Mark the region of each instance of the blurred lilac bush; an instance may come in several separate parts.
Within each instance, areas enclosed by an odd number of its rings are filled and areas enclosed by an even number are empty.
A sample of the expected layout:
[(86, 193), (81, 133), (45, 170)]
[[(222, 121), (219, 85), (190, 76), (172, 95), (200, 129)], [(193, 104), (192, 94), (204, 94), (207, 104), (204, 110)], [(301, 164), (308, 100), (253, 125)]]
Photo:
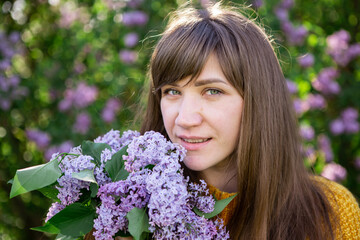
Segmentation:
[[(38, 164), (48, 160), (56, 152), (66, 152), (86, 139), (91, 139), (112, 129), (124, 130), (138, 126), (132, 125), (137, 105), (141, 104), (139, 92), (144, 88), (147, 66), (152, 48), (164, 26), (163, 22), (168, 13), (184, 1), (166, 0), (145, 1), (141, 0), (108, 0), (86, 1), (64, 0), (6, 0), (0, 2), (0, 182), (0, 199), (7, 199), (10, 186), (7, 182), (17, 169)], [(252, 7), (272, 35), (294, 104), (295, 111), (299, 119), (300, 135), (303, 139), (302, 147), (306, 166), (315, 173), (346, 185), (356, 196), (360, 196), (360, 131), (359, 120), (360, 98), (360, 31), (358, 27), (360, 7), (355, 0), (348, 0), (346, 6), (337, 1), (283, 0), (271, 1), (251, 0)], [(0, 201), (0, 238), (11, 239), (47, 239), (28, 228), (41, 225), (46, 216), (45, 211), (49, 204), (41, 195), (31, 193), (14, 201)], [(198, 0), (199, 5), (205, 6), (211, 0)], [(245, 3), (240, 0), (234, 3)]]

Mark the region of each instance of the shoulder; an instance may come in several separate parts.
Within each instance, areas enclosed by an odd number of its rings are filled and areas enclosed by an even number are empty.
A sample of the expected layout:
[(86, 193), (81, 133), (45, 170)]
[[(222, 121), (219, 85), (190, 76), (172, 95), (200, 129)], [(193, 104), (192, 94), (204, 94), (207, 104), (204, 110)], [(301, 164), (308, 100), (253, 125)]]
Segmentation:
[(337, 240), (340, 236), (341, 239), (360, 239), (360, 209), (358, 203), (353, 195), (348, 189), (341, 185), (335, 182), (326, 179), (322, 177), (314, 177), (314, 182), (316, 182), (324, 192), (334, 212), (338, 219), (338, 222), (340, 226), (341, 233), (338, 232)]

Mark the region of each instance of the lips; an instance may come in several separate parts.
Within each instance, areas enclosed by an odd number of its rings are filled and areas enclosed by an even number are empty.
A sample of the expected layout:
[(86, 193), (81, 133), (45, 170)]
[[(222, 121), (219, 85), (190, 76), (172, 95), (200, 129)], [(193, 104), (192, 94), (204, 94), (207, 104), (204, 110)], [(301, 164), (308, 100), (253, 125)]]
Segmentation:
[(212, 138), (207, 138), (194, 136), (188, 137), (190, 136), (178, 136), (181, 142), (180, 143), (186, 150), (191, 151), (199, 150), (203, 148), (210, 142)]

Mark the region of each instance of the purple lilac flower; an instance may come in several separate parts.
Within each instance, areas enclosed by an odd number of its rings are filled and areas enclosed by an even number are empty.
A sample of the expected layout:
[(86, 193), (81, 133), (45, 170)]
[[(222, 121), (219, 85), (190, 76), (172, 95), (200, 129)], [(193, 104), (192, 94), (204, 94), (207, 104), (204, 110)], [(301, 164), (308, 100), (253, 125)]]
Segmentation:
[(82, 134), (86, 134), (88, 131), (91, 124), (91, 118), (89, 114), (84, 112), (79, 114), (78, 114), (76, 118), (75, 125), (74, 123), (73, 128), (74, 132), (76, 132)]
[(139, 37), (137, 33), (133, 32), (131, 33), (129, 33), (124, 36), (124, 43), (126, 47), (130, 48), (136, 46), (139, 40)]
[(338, 83), (334, 80), (338, 77), (339, 73), (336, 69), (330, 67), (324, 69), (319, 73), (317, 77), (312, 83), (313, 87), (317, 90), (325, 94), (338, 94), (340, 91), (340, 87)]
[(347, 173), (346, 169), (340, 165), (335, 163), (330, 163), (326, 165), (325, 166), (321, 175), (322, 176), (330, 180), (334, 181), (339, 182), (343, 181), (346, 177)]
[(308, 94), (306, 101), (310, 109), (322, 109), (326, 108), (327, 104), (325, 99), (322, 95), (318, 94)]
[(333, 151), (332, 151), (330, 139), (325, 135), (324, 134), (320, 134), (318, 137), (318, 143), (319, 149), (323, 152), (325, 159), (326, 162), (330, 162), (333, 161), (334, 156), (333, 155)]
[(303, 138), (304, 139), (308, 141), (312, 140), (314, 138), (315, 134), (314, 129), (310, 126), (302, 125), (300, 128), (300, 134)]
[(360, 156), (356, 157), (354, 164), (356, 169), (360, 170)]
[(29, 140), (35, 142), (37, 146), (39, 149), (43, 149), (47, 147), (49, 144), (51, 140), (51, 138), (49, 134), (45, 132), (39, 130), (33, 129), (29, 129), (27, 130), (26, 131), (26, 135), (28, 139)]
[(52, 204), (48, 211), (45, 221), (46, 222), (55, 215), (59, 212), (65, 208), (65, 206), (60, 203), (56, 202)]
[(117, 130), (111, 130), (103, 136), (98, 137), (93, 141), (96, 143), (105, 143), (109, 145), (113, 149), (117, 152), (118, 151), (124, 146), (128, 145), (133, 139), (134, 138), (140, 136), (140, 132), (130, 130), (123, 132), (122, 136), (120, 136), (120, 132)]
[(137, 60), (138, 56), (137, 52), (136, 51), (126, 50), (121, 50), (119, 53), (119, 57), (122, 62), (126, 64), (131, 64), (135, 62)]
[(357, 122), (358, 115), (358, 111), (356, 109), (352, 108), (346, 108), (341, 114), (340, 118), (338, 118), (334, 120), (330, 123), (330, 128), (331, 132), (335, 135), (338, 135), (344, 133), (356, 133), (360, 131), (360, 126), (359, 122)]
[(330, 130), (334, 135), (338, 135), (343, 133), (345, 129), (345, 127), (343, 121), (340, 119), (336, 119), (330, 123)]
[(298, 98), (294, 98), (296, 99), (293, 99), (293, 104), (295, 111), (298, 115), (300, 115), (309, 110), (309, 106), (306, 101), (304, 101)]
[(88, 106), (96, 100), (98, 93), (98, 89), (94, 86), (90, 86), (83, 82), (80, 82), (77, 87), (76, 89), (67, 89), (64, 94), (64, 99), (60, 102), (58, 106), (59, 110), (64, 112), (68, 110), (73, 106), (76, 108), (80, 109), (84, 108)]
[(253, 7), (255, 8), (259, 8), (263, 5), (263, 1), (261, 0), (252, 0), (251, 2)]
[(286, 79), (287, 87), (290, 93), (293, 94), (294, 94), (298, 92), (298, 88), (296, 84), (297, 83), (295, 83), (292, 81), (288, 79)]
[[(191, 236), (195, 239), (226, 239), (230, 237), (220, 221), (213, 222), (197, 215), (191, 210), (195, 206), (205, 212), (213, 211), (215, 202), (212, 197), (207, 196), (208, 190), (204, 181), (199, 184), (192, 183), (187, 190), (189, 178), (184, 178), (180, 163), (185, 155), (185, 149), (166, 140), (161, 134), (151, 131), (141, 136), (133, 137), (127, 149), (128, 156), (123, 156), (126, 170), (129, 171), (129, 177), (125, 180), (108, 183), (100, 187), (98, 194), (101, 200), (101, 205), (97, 208), (98, 218), (94, 220), (95, 231), (94, 236), (98, 239), (111, 239), (119, 230), (126, 231), (128, 226), (126, 214), (135, 207), (140, 208), (147, 206), (150, 226), (149, 230), (153, 233), (153, 239), (183, 239)], [(99, 140), (108, 140), (113, 135), (118, 143), (120, 138), (117, 131), (112, 131)], [(128, 131), (124, 139), (137, 133), (136, 132)], [(107, 149), (108, 153), (102, 153), (109, 156), (103, 158), (110, 158), (111, 152)], [(152, 170), (145, 167), (152, 164)]]
[(83, 181), (72, 177), (72, 174), (87, 169), (91, 170), (95, 168), (95, 164), (91, 161), (94, 159), (90, 156), (85, 155), (81, 155), (81, 150), (80, 146), (74, 148), (69, 152), (72, 154), (77, 154), (80, 156), (67, 155), (62, 159), (58, 159), (59, 163), (59, 167), (64, 174), (57, 181), (60, 187), (56, 187), (59, 191), (58, 197), (62, 204), (66, 206), (75, 202), (80, 198), (81, 194), (80, 190), (85, 188), (89, 190), (90, 182)]
[(46, 160), (49, 161), (54, 153), (64, 153), (69, 152), (72, 147), (74, 146), (72, 142), (70, 141), (66, 141), (61, 144), (57, 146), (52, 146), (46, 150), (44, 155)]
[(143, 2), (145, 0), (129, 0), (128, 2), (127, 0), (127, 5), (132, 8), (136, 8), (140, 6)]
[(123, 24), (126, 26), (141, 26), (146, 24), (148, 20), (148, 17), (146, 13), (141, 11), (131, 11), (123, 13), (122, 20)]
[(113, 122), (115, 119), (117, 113), (120, 109), (122, 104), (121, 104), (120, 100), (119, 100), (115, 98), (110, 98), (107, 102), (104, 109), (102, 111), (101, 116), (104, 121), (104, 122), (109, 123)]
[(327, 51), (332, 58), (333, 58), (335, 62), (341, 66), (346, 66), (351, 60), (360, 55), (360, 44), (357, 43), (352, 45), (349, 45), (350, 38), (350, 34), (346, 31), (345, 30), (341, 30), (327, 37), (327, 47), (328, 45)]
[(281, 27), (285, 34), (288, 42), (289, 42), (290, 45), (302, 45), (304, 41), (308, 34), (308, 33), (307, 29), (303, 26), (302, 25), (297, 27), (295, 27), (290, 21), (286, 21), (286, 20), (281, 23)]
[(314, 56), (311, 54), (307, 54), (303, 56), (302, 56), (297, 59), (300, 66), (304, 68), (307, 68), (313, 66), (314, 62)]
[[(150, 164), (155, 165), (159, 164), (163, 159), (164, 155), (170, 151), (174, 151), (170, 156), (178, 156), (181, 158), (178, 160), (182, 161), (185, 156), (185, 152), (183, 148), (177, 145), (179, 147), (174, 148), (172, 143), (168, 141), (159, 133), (153, 131), (149, 131), (142, 136), (135, 138), (128, 146), (127, 151), (128, 155), (124, 156), (125, 164), (125, 169), (129, 172), (137, 171), (146, 166)], [(138, 161), (139, 158), (142, 161)]]

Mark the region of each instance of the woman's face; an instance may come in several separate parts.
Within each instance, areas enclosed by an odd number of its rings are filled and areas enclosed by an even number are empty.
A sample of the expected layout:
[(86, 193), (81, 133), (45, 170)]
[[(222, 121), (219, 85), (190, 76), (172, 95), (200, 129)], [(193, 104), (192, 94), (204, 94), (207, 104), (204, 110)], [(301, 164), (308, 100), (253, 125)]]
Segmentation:
[(225, 161), (234, 150), (237, 144), (241, 116), (243, 104), (243, 100), (237, 91), (224, 76), (216, 56), (212, 54), (207, 61), (203, 69), (198, 77), (189, 83), (190, 76), (172, 84), (162, 87), (161, 110), (165, 128), (169, 137), (172, 142), (181, 144), (187, 149), (187, 153), (184, 163), (190, 169), (196, 171), (200, 171), (202, 176), (206, 179), (211, 179), (214, 174), (219, 174), (223, 169)]

